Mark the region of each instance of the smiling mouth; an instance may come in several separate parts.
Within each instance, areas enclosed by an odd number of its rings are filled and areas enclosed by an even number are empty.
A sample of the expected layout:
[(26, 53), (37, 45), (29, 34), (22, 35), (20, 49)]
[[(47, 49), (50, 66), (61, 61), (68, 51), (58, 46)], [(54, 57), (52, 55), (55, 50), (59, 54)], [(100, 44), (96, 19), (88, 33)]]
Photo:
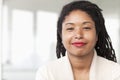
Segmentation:
[(71, 44), (76, 47), (82, 47), (87, 44), (83, 42), (75, 42)]

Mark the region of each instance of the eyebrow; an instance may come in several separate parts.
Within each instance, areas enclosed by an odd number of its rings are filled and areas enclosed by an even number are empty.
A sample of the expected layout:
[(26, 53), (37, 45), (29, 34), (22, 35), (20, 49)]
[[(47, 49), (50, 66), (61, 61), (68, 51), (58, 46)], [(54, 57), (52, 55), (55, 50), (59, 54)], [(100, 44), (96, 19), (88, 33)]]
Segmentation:
[(84, 24), (88, 24), (86, 23), (94, 24), (92, 22), (88, 21), (84, 22), (82, 23)]
[[(89, 24), (87, 23), (92, 24), (94, 24), (92, 22), (88, 21), (81, 23), (84, 25), (85, 24)], [(69, 23), (65, 23), (65, 25), (74, 25), (74, 23), (68, 22)]]
[(74, 23), (65, 23), (65, 25), (74, 25)]

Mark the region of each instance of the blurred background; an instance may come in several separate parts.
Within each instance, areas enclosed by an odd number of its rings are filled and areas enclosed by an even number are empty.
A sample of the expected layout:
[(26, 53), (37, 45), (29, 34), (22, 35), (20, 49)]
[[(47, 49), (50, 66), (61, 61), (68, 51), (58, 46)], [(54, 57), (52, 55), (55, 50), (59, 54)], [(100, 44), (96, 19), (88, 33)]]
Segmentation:
[[(2, 9), (2, 15), (1, 20), (2, 18), (1, 34), (2, 34), (1, 38), (2, 44), (1, 48), (2, 56), (2, 80), (35, 80), (35, 77), (37, 69), (44, 64), (48, 63), (48, 62), (56, 59), (56, 53), (55, 55), (56, 49), (56, 25), (59, 14), (63, 5), (74, 0), (3, 0)], [(118, 62), (120, 63), (120, 36), (120, 8), (120, 0), (114, 0), (116, 1), (110, 0), (88, 0), (96, 3), (101, 9), (102, 7), (104, 18), (105, 16), (106, 26), (107, 30), (112, 40), (112, 43), (115, 50)]]

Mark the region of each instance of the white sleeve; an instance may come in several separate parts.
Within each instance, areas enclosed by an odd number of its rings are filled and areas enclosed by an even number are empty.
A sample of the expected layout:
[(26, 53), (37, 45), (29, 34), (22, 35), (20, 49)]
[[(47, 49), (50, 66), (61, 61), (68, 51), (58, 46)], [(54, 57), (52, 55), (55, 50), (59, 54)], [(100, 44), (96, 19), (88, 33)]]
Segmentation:
[(115, 80), (120, 80), (120, 65), (119, 64), (115, 64), (117, 65), (113, 65), (115, 66), (114, 69), (115, 69), (113, 73), (113, 74), (115, 77), (114, 76)]
[(46, 67), (41, 67), (41, 69), (40, 67), (36, 73), (36, 79), (34, 80), (48, 80), (47, 71)]
[(116, 80), (120, 80), (120, 76), (115, 79)]

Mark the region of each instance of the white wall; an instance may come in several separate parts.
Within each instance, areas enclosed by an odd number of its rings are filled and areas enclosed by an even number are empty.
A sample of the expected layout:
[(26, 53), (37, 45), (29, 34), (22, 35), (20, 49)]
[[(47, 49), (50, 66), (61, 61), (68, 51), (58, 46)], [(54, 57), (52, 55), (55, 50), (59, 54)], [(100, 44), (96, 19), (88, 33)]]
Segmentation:
[(65, 1), (61, 0), (50, 0), (52, 1), (44, 0), (5, 0), (5, 5), (6, 3), (9, 7), (14, 8), (26, 10), (36, 11), (41, 10), (51, 11), (49, 12), (53, 11), (51, 12), (59, 12), (61, 8), (64, 4), (70, 2), (68, 1), (73, 1), (71, 0), (63, 0)]
[(2, 76), (1, 72), (2, 74), (2, 68), (1, 70), (2, 65), (1, 64), (2, 56), (1, 52), (2, 54), (2, 45), (1, 47), (2, 43), (1, 44), (2, 40), (1, 42), (2, 38), (1, 40), (2, 34), (2, 11), (1, 13), (2, 9), (2, 0), (0, 0), (0, 80), (1, 80)]
[[(6, 15), (10, 18), (9, 19), (8, 21), (11, 21), (12, 17), (11, 15), (14, 13), (14, 10), (22, 11), (28, 13), (30, 12), (30, 14), (25, 16), (29, 16), (30, 15), (32, 21), (32, 14), (35, 18), (34, 17), (35, 22), (34, 20), (33, 25), (31, 21), (29, 25), (36, 26), (40, 26), (45, 24), (46, 26), (51, 26), (52, 27), (49, 28), (55, 27), (55, 24), (53, 25), (52, 26), (51, 25), (50, 23), (44, 23), (45, 21), (49, 21), (49, 19), (41, 15), (46, 14), (47, 16), (51, 15), (54, 16), (54, 21), (57, 18), (61, 9), (64, 4), (74, 0), (49, 0), (51, 1), (45, 0), (5, 0), (4, 5), (6, 5), (8, 8), (8, 13), (10, 14)], [(110, 1), (104, 0), (90, 0), (96, 3), (103, 9), (103, 13), (106, 21), (106, 26), (109, 34), (112, 39), (113, 45), (114, 45), (117, 56), (120, 56), (119, 51), (120, 53), (119, 45), (120, 47), (120, 36), (119, 38), (120, 30), (120, 12), (119, 7), (120, 1), (118, 0), (114, 1), (114, 3), (113, 4), (113, 0), (108, 0)], [(43, 46), (44, 49), (42, 50), (41, 51), (43, 55), (41, 56), (33, 55), (37, 53), (29, 54), (33, 57), (32, 58), (31, 60), (31, 57), (27, 57), (23, 57), (22, 59), (24, 62), (24, 65), (22, 62), (20, 65), (10, 66), (14, 64), (6, 64), (4, 65), (3, 74), (3, 78), (7, 80), (34, 80), (35, 76), (36, 69), (32, 69), (36, 66), (34, 65), (40, 63), (43, 63), (39, 61), (42, 60), (43, 60), (44, 63), (43, 57), (44, 59), (46, 58), (45, 54), (50, 51), (44, 50), (46, 46)], [(38, 27), (39, 31), (37, 31), (37, 34), (43, 34), (41, 36), (43, 35), (47, 27), (42, 30), (40, 29), (42, 28)], [(52, 60), (55, 59), (55, 54), (48, 54), (50, 53), (46, 54), (51, 56), (49, 57), (52, 57), (52, 59), (48, 59), (48, 60)], [(40, 35), (39, 36), (37, 40), (36, 39), (37, 44), (43, 44), (39, 42), (41, 41)], [(39, 51), (41, 46), (35, 46), (39, 49), (34, 50), (39, 52)], [(11, 26), (12, 22), (8, 22), (9, 29)], [(47, 29), (47, 30), (52, 36), (52, 33), (48, 31), (51, 31), (51, 29)], [(18, 22), (20, 25), (20, 22), (24, 23), (23, 19)], [(44, 22), (42, 22), (44, 24), (39, 24), (41, 23), (41, 17)], [(55, 48), (55, 43), (51, 46)], [(117, 57), (119, 61), (120, 63), (120, 57)], [(13, 62), (17, 61), (17, 60), (12, 59)], [(52, 29), (52, 32), (56, 31), (54, 30), (56, 29)], [(10, 55), (8, 55), (9, 59), (11, 59)], [(56, 51), (52, 48), (53, 49), (52, 52), (54, 52)], [(1, 28), (0, 30), (0, 36), (1, 34)], [(51, 41), (54, 41), (54, 39), (51, 39)], [(21, 69), (21, 65), (24, 66)], [(18, 25), (14, 24), (16, 26), (20, 26)], [(26, 61), (24, 61), (24, 59), (26, 58)], [(20, 56), (17, 58), (20, 58), (21, 60)], [(38, 60), (36, 59), (38, 56)], [(49, 38), (44, 37), (47, 39)], [(24, 53), (22, 53), (23, 55), (24, 56)], [(49, 13), (49, 14), (47, 13), (48, 11)], [(16, 18), (13, 19), (16, 20)], [(43, 33), (40, 32), (44, 31), (43, 32)], [(26, 17), (25, 19), (27, 20)], [(1, 45), (0, 48), (1, 50)], [(37, 62), (39, 63), (34, 63)], [(38, 64), (37, 67), (39, 66)], [(0, 7), (1, 9), (1, 5)], [(0, 14), (1, 16), (1, 12)], [(53, 21), (52, 23), (54, 23)], [(34, 46), (36, 45), (32, 45)], [(10, 47), (10, 44), (9, 45)], [(28, 54), (26, 55), (27, 56)], [(47, 59), (46, 60), (47, 62)], [(19, 62), (19, 59), (18, 61)]]
[[(6, 22), (2, 24), (4, 24), (3, 33), (6, 34), (7, 37), (2, 37), (4, 38), (3, 43), (4, 41), (4, 47), (6, 46), (5, 50), (3, 51), (6, 56), (2, 56), (4, 57), (3, 68), (3, 79), (8, 80), (34, 80), (36, 71), (36, 67), (37, 68), (43, 64), (46, 63), (51, 60), (56, 59), (55, 51), (56, 27), (56, 23), (59, 12), (62, 6), (70, 0), (57, 0), (59, 1), (53, 0), (50, 1), (46, 0), (5, 0), (4, 5), (6, 14), (4, 14), (4, 18), (6, 18), (7, 19), (2, 21)], [(35, 29), (36, 27), (37, 29), (37, 30)], [(35, 30), (36, 32), (33, 31)], [(34, 38), (35, 36), (35, 40)]]
[(116, 1), (111, 0), (107, 1), (109, 0), (91, 0), (96, 3), (100, 6), (103, 11), (103, 14), (105, 18), (105, 22), (108, 33), (110, 35), (112, 42), (113, 46), (115, 50), (118, 61), (120, 64), (120, 8), (119, 10), (120, 6), (120, 0), (114, 0)]

